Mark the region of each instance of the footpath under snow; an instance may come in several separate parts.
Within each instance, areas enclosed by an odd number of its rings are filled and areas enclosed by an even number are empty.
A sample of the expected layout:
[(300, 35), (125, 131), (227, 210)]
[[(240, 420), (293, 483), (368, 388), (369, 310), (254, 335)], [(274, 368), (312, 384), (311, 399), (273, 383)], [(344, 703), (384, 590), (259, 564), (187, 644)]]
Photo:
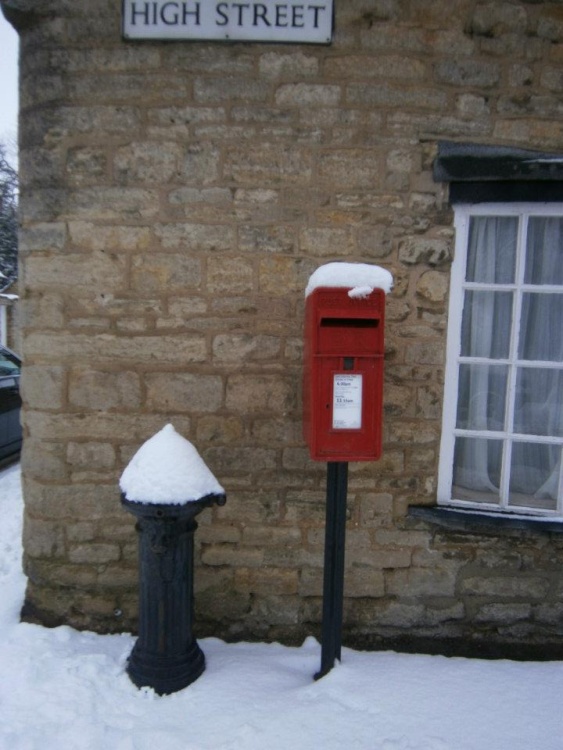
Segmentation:
[(134, 688), (123, 668), (135, 640), (130, 636), (101, 636), (61, 627), (52, 630), (17, 622), (25, 581), (21, 568), (21, 498), (19, 466), (0, 472), (0, 511), (0, 750), (561, 750), (563, 746), (563, 662), (527, 663), (459, 659), (391, 653), (362, 653), (344, 649), (342, 663), (323, 679), (314, 683), (312, 676), (319, 666), (320, 647), (311, 637), (300, 649), (264, 644), (229, 645), (215, 639), (199, 640), (207, 660), (207, 670), (197, 682), (175, 695), (158, 697), (151, 690)]

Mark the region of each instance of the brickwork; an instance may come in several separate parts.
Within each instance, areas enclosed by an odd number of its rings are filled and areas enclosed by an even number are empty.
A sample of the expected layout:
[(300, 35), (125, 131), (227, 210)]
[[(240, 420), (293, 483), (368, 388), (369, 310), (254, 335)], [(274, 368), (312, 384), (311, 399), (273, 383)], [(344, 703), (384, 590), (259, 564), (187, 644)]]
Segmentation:
[(169, 421), (196, 446), (228, 492), (227, 505), (203, 513), (197, 535), (196, 602), (200, 632), (231, 638), (279, 638), (290, 641), (319, 631), (322, 583), (325, 469), (309, 460), (301, 435), (301, 369), (304, 287), (318, 265), (334, 259), (379, 263), (394, 272), (395, 287), (387, 302), (384, 452), (380, 463), (351, 466), (348, 512), (345, 629), (351, 643), (416, 637), (563, 643), (563, 545), (554, 536), (520, 532), (499, 535), (450, 533), (406, 517), (409, 504), (434, 504), (441, 419), (447, 297), (454, 236), (446, 185), (433, 183), (431, 167), (440, 138), (556, 150), (562, 150), (563, 8), (558, 2), (484, 2), (421, 0), (336, 0), (335, 37), (330, 46), (133, 42), (120, 39), (120, 3), (113, 0), (4, 0), (4, 10), (21, 29), (21, 269), (24, 415), (25, 567), (29, 580), (25, 616), (107, 631), (135, 627), (136, 542), (131, 518), (119, 508), (118, 477), (136, 448)]

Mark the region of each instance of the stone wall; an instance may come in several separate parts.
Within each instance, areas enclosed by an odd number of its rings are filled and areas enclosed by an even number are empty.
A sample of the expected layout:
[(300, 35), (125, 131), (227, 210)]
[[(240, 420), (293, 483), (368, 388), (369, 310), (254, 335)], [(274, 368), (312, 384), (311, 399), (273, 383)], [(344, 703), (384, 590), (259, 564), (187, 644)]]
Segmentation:
[(310, 272), (333, 259), (378, 263), (393, 271), (396, 286), (387, 301), (384, 454), (378, 463), (351, 465), (347, 537), (345, 624), (347, 643), (408, 643), (420, 638), (486, 643), (563, 644), (563, 546), (555, 535), (532, 532), (455, 532), (407, 517), (409, 504), (434, 504), (441, 419), (447, 295), (454, 236), (446, 185), (433, 183), (431, 168), (439, 139), (447, 139), (562, 150), (563, 6), (555, 2), (483, 2), (422, 0), (336, 0), (334, 44), (325, 47), (254, 44), (123, 42), (120, 32), (120, 3), (115, 0), (4, 0), (3, 7), (21, 33), (21, 248), (24, 349), (24, 414), (25, 566), (29, 581), (24, 615), (29, 619), (107, 631), (134, 628), (136, 613), (136, 543), (132, 519), (120, 509), (117, 481), (136, 447), (169, 422), (195, 445), (227, 491), (227, 505), (204, 513), (196, 536), (198, 632), (230, 638), (277, 638), (293, 642), (320, 629), (326, 467), (310, 461), (302, 439), (300, 391), (304, 289)]

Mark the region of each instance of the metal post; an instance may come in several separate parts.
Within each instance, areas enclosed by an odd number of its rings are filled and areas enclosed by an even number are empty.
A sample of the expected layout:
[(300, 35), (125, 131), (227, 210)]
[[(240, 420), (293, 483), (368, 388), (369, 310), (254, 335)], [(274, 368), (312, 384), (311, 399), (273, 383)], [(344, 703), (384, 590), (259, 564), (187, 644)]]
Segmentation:
[(327, 467), (327, 493), (325, 539), (322, 639), (321, 668), (315, 676), (316, 680), (324, 676), (333, 668), (335, 659), (341, 659), (341, 644), (343, 613), (344, 565), (345, 549), (346, 513), (348, 472), (348, 462), (328, 462)]
[(204, 655), (193, 635), (193, 539), (197, 524), (194, 516), (213, 503), (224, 504), (225, 496), (209, 496), (182, 506), (141, 504), (128, 501), (122, 495), (122, 504), (137, 517), (137, 529), (139, 537), (139, 635), (128, 660), (127, 673), (137, 687), (150, 686), (159, 694), (172, 693), (182, 689), (196, 680), (205, 669)]

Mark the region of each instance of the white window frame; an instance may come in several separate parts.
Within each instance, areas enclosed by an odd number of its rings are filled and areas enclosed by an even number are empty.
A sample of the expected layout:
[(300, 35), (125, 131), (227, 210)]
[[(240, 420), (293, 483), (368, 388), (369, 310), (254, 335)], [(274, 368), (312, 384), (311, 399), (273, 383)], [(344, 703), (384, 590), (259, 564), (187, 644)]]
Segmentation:
[[(510, 467), (510, 453), (515, 433), (506, 430), (494, 433), (481, 430), (460, 429), (456, 427), (459, 377), (459, 367), (467, 358), (461, 357), (461, 336), (464, 290), (490, 289), (491, 285), (465, 281), (470, 219), (474, 216), (520, 217), (516, 271), (516, 280), (514, 284), (494, 285), (496, 291), (515, 291), (514, 315), (516, 322), (520, 320), (522, 292), (538, 290), (523, 283), (523, 245), (528, 218), (534, 216), (563, 216), (563, 203), (486, 203), (482, 204), (459, 204), (454, 206), (456, 239), (454, 260), (451, 271), (447, 339), (445, 381), (437, 499), (439, 504), (485, 513), (534, 516), (563, 521), (563, 460), (560, 468), (558, 501), (556, 510), (525, 508), (508, 505), (509, 471), (504, 471), (500, 491), (500, 503), (492, 503), (457, 499), (452, 496), (455, 436), (480, 437), (484, 435), (505, 440), (503, 464)], [(511, 425), (515, 399), (516, 342), (511, 341), (511, 353), (507, 362), (510, 371), (508, 387), (507, 408), (510, 412), (506, 421)], [(563, 451), (563, 437), (551, 437), (526, 435), (526, 441), (561, 445)], [(546, 286), (541, 290), (561, 292), (561, 286)], [(518, 337), (520, 324), (513, 326), (513, 337)], [(468, 358), (474, 363), (476, 358)]]

